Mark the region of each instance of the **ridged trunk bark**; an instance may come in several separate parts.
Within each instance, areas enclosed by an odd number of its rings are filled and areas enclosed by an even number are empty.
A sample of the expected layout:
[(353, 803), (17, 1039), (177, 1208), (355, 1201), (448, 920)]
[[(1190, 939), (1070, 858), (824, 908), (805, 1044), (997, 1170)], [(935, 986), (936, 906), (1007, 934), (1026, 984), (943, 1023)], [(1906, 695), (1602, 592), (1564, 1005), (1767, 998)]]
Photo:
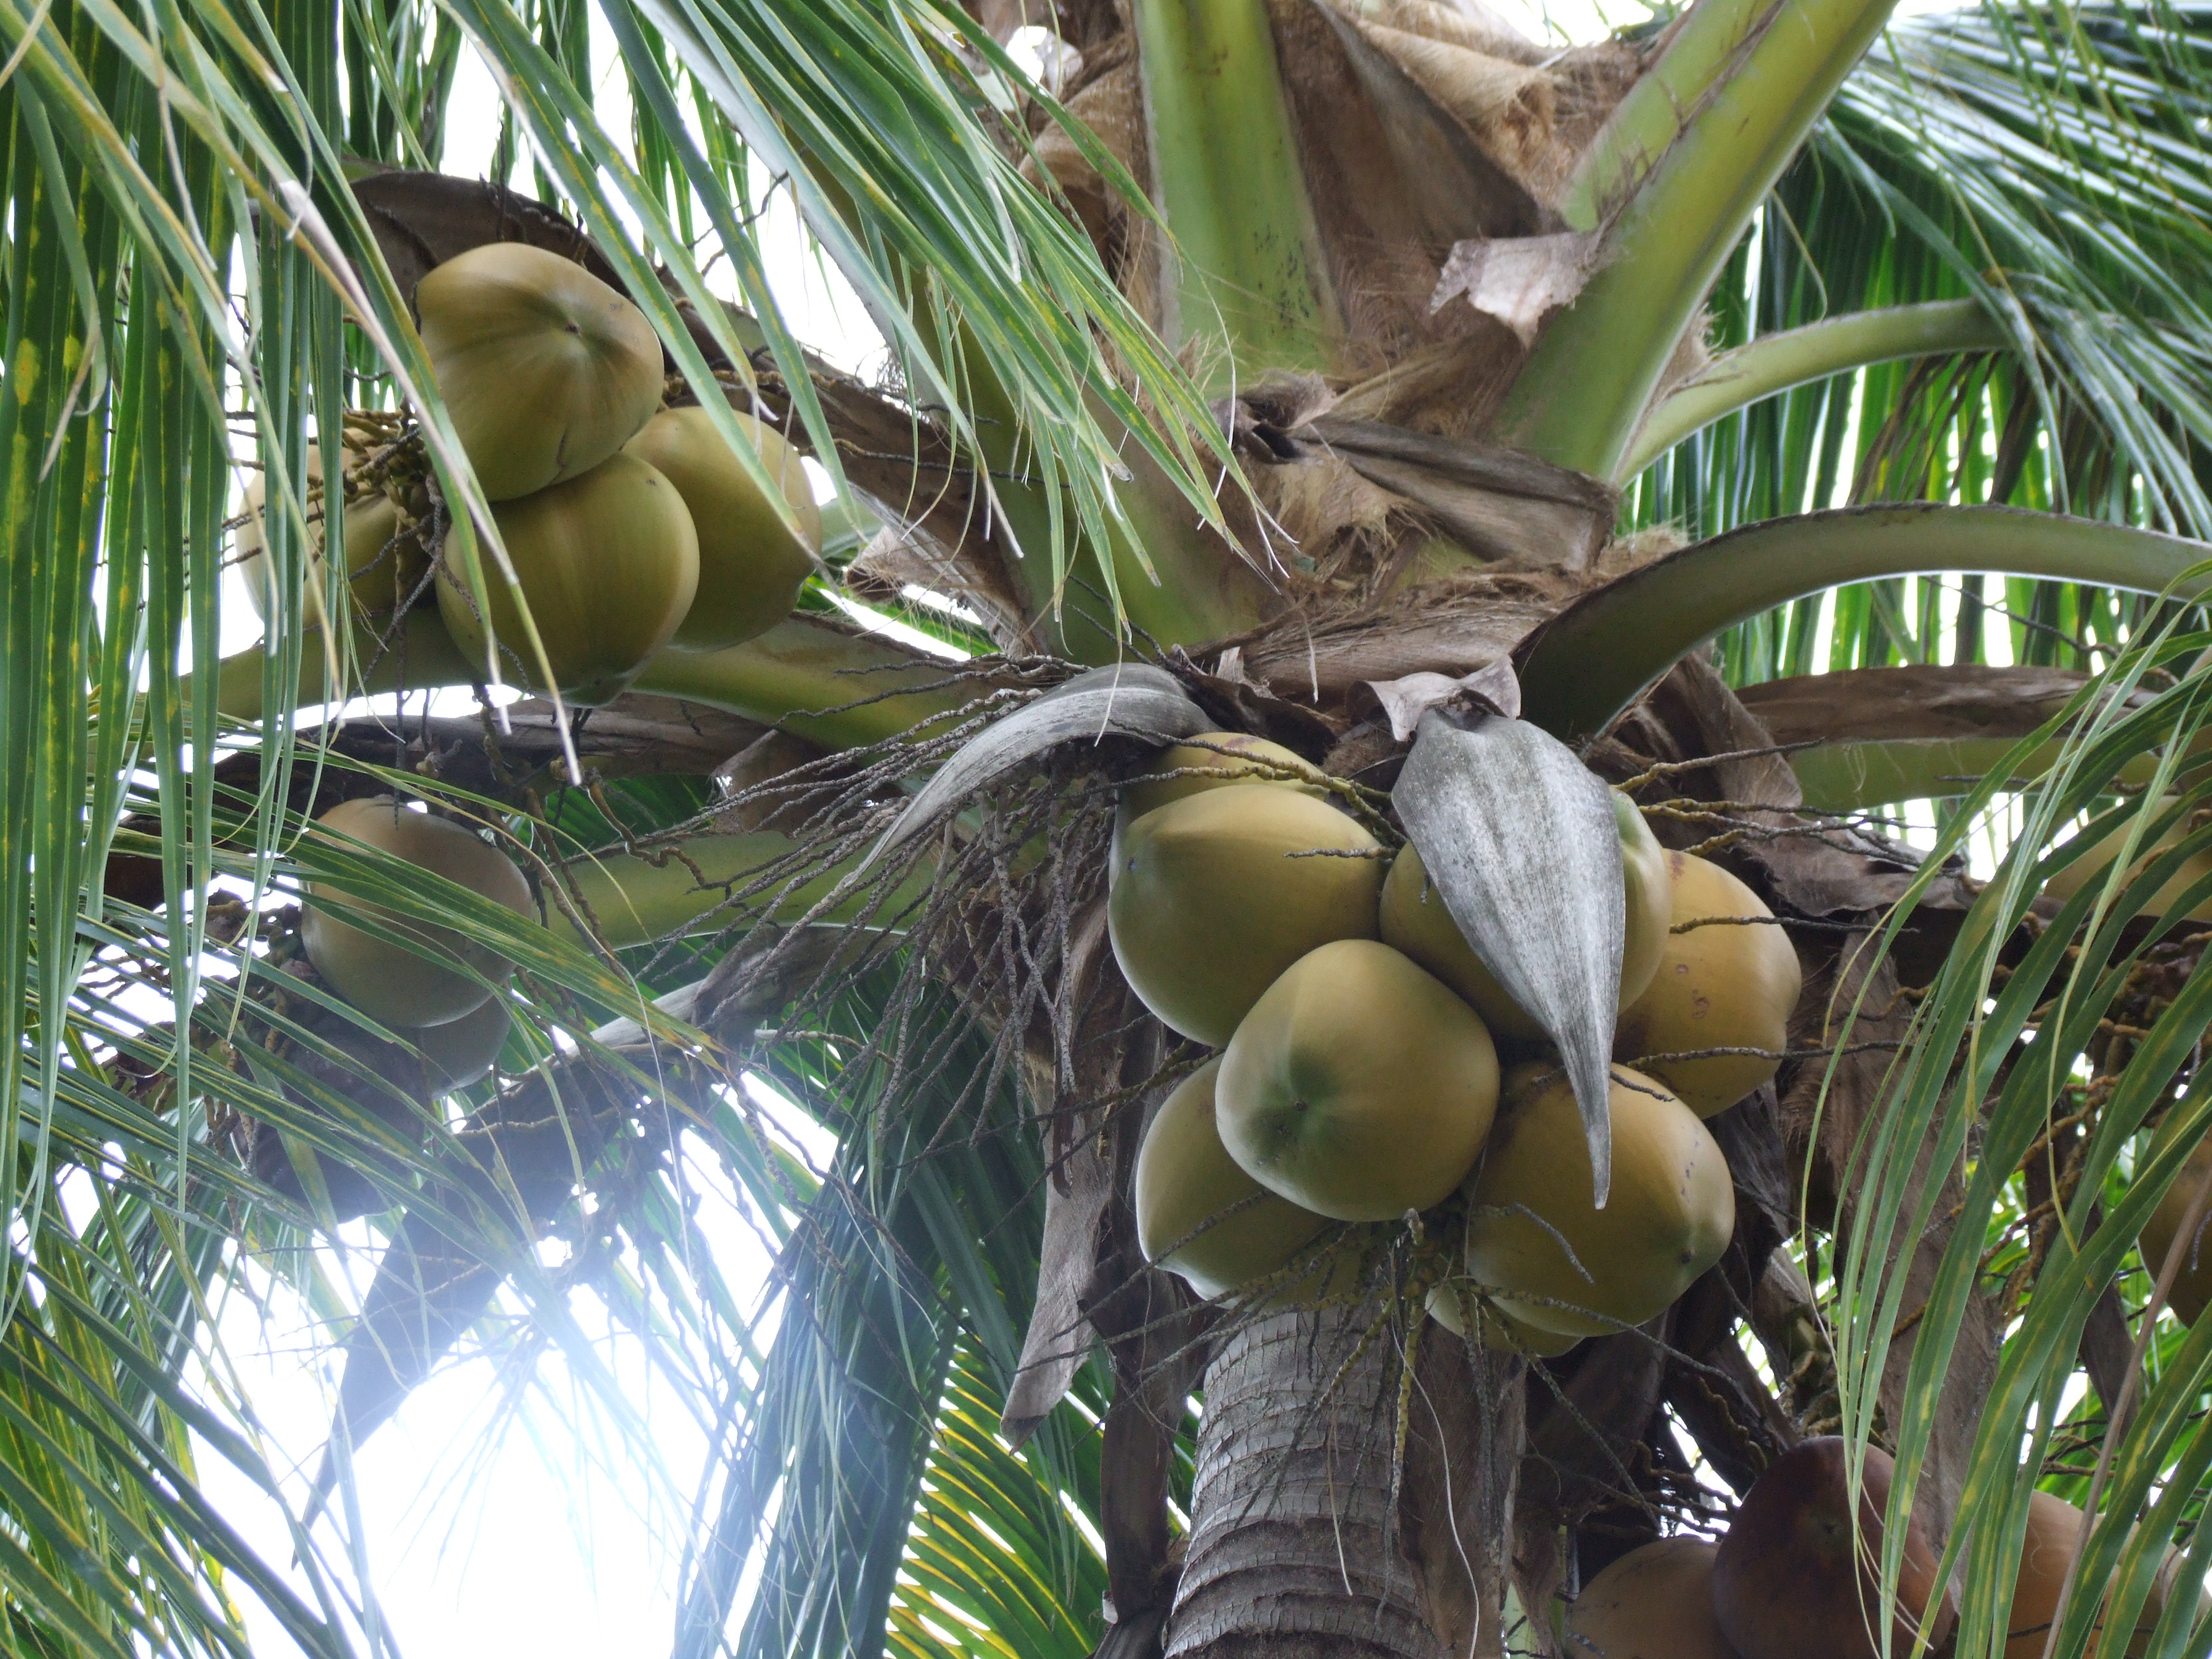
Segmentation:
[(1399, 1370), (1394, 1344), (1382, 1334), (1346, 1370), (1371, 1309), (1260, 1317), (1224, 1335), (1206, 1377), (1188, 1553), (1164, 1650), (1170, 1659), (1443, 1659), (1446, 1648), (1425, 1614), (1420, 1584), (1395, 1508), (1392, 1475)]

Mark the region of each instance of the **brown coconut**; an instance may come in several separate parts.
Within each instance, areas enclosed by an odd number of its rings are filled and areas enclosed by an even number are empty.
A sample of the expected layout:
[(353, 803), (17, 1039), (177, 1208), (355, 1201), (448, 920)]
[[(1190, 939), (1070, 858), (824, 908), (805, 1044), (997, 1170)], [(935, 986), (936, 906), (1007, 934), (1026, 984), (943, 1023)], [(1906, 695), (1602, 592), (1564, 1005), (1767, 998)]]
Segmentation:
[[(672, 485), (653, 467), (625, 453), (576, 478), (495, 507), (494, 516), (559, 690), (571, 702), (592, 706), (617, 697), (672, 636), (691, 605), (698, 578), (697, 542), (688, 510)], [(449, 533), (435, 578), (440, 612), (458, 648), (472, 665), (484, 663), (487, 617), (496, 638), (503, 677), (541, 691), (543, 677), (510, 588), (487, 548), (479, 546), (489, 605), (481, 614), (458, 551), (458, 529)]]
[(1437, 1205), (1451, 1194), (1473, 1164), (1489, 1132), (1498, 1101), (1498, 1070), (1494, 1047), (1479, 1017), (1446, 987), (1401, 953), (1370, 939), (1345, 939), (1325, 945), (1299, 959), (1265, 992), (1238, 1026), (1222, 1059), (1216, 1099), (1219, 1133), (1231, 1157), (1262, 1186), (1310, 1211), (1345, 1221), (1389, 1221)]
[(1467, 1271), (1470, 1279), (1490, 1288), (1505, 1311), (1533, 1326), (1574, 1335), (1595, 1335), (1643, 1323), (1662, 1311), (1719, 1259), (1734, 1231), (1733, 1187), (1720, 1147), (1696, 1115), (1647, 1078), (1615, 1066), (1610, 1095), (1613, 1182), (1607, 1206), (1595, 1209), (1586, 1133), (1566, 1076), (1555, 1066), (1530, 1063), (1510, 1072), (1497, 1125), (1468, 1189)]
[(659, 412), (623, 447), (624, 453), (648, 464), (669, 480), (688, 508), (697, 538), (699, 572), (694, 601), (669, 644), (680, 651), (710, 651), (732, 647), (764, 633), (788, 615), (821, 548), (821, 517), (799, 453), (777, 432), (741, 412), (730, 413), (777, 489), (779, 501), (799, 520), (796, 532), (720, 434), (709, 410), (696, 405)]
[[(1548, 1040), (1543, 1028), (1510, 999), (1455, 925), (1410, 843), (1395, 859), (1383, 889), (1379, 921), (1380, 937), (1443, 980), (1474, 1007), (1499, 1039), (1526, 1043)], [(1663, 853), (1632, 801), (1614, 791), (1612, 796), (1623, 852), (1625, 925), (1619, 1006), (1626, 1010), (1649, 987), (1667, 945), (1671, 888)]]
[(488, 500), (508, 501), (585, 474), (612, 455), (648, 421), (660, 403), (664, 381), (662, 351), (652, 325), (635, 304), (571, 260), (526, 244), (502, 241), (472, 248), (435, 267), (420, 282), (415, 296), (422, 341), (454, 428)]
[[(1856, 1533), (1852, 1523), (1843, 1440), (1826, 1436), (1802, 1443), (1770, 1464), (1747, 1494), (1713, 1561), (1712, 1607), (1724, 1637), (1742, 1659), (1877, 1659), (1878, 1572), (1893, 1463), (1879, 1448), (1866, 1450)], [(1921, 1621), (1929, 1620), (1930, 1646), (1941, 1647), (1955, 1616), (1948, 1596), (1936, 1595), (1937, 1555), (1916, 1516), (1905, 1541), (1891, 1637), (1893, 1655), (1909, 1654)]]
[[(1788, 1046), (1788, 1022), (1802, 988), (1796, 951), (1765, 905), (1740, 880), (1715, 864), (1686, 854), (1669, 852), (1671, 921), (1667, 942), (1650, 986), (1620, 1015), (1613, 1054), (1662, 1083), (1700, 1116), (1711, 1116), (1732, 1106), (1776, 1075), (1781, 1054)], [(1761, 1052), (1683, 1060), (1656, 1057), (1717, 1048), (1747, 1048)], [(1704, 924), (1677, 933), (1671, 930), (1692, 922)]]
[(1717, 1545), (1694, 1537), (1662, 1538), (1623, 1554), (1590, 1579), (1568, 1609), (1562, 1652), (1565, 1659), (1739, 1659), (1721, 1630), (1712, 1608), (1711, 1583)]
[[(404, 919), (370, 902), (349, 896), (324, 881), (307, 887), (301, 933), (308, 957), (323, 981), (338, 995), (387, 1027), (432, 1027), (459, 1020), (481, 1007), (511, 971), (511, 963), (462, 931)], [(387, 854), (483, 896), (522, 916), (534, 914), (530, 888), (513, 860), (462, 825), (405, 807), (389, 796), (352, 800), (332, 808), (318, 820), (322, 833)], [(326, 908), (333, 898), (353, 911), (372, 913), (384, 926), (413, 942), (413, 949), (373, 936)]]
[(1326, 1218), (1300, 1208), (1264, 1188), (1239, 1166), (1223, 1145), (1215, 1118), (1216, 1082), (1222, 1061), (1216, 1057), (1176, 1087), (1156, 1112), (1139, 1150), (1134, 1176), (1134, 1205), (1140, 1243), (1148, 1260), (1182, 1276), (1201, 1297), (1222, 1297), (1279, 1270), (1329, 1226)]
[(1383, 872), (1376, 840), (1351, 817), (1294, 789), (1256, 785), (1203, 791), (1147, 813), (1130, 823), (1118, 851), (1109, 906), (1109, 933), (1117, 962), (1127, 982), (1155, 1015), (1176, 1031), (1210, 1045), (1224, 1046), (1260, 996), (1296, 961), (1322, 945), (1342, 939), (1373, 939)]

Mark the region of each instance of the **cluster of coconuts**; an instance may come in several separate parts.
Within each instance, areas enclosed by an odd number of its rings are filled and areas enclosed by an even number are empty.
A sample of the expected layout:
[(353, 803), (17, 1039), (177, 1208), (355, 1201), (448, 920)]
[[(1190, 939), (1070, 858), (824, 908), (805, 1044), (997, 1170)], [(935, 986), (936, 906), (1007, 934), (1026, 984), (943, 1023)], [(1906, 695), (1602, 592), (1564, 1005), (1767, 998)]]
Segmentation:
[[(1565, 1650), (1571, 1659), (1878, 1659), (1878, 1576), (1893, 1463), (1879, 1448), (1867, 1449), (1854, 1528), (1844, 1442), (1827, 1437), (1801, 1442), (1761, 1472), (1719, 1541), (1666, 1537), (1624, 1554), (1589, 1581), (1567, 1613)], [(2033, 1492), (2008, 1616), (2004, 1659), (2040, 1659), (2087, 1518), (2077, 1506), (2041, 1491)], [(1907, 1525), (1889, 1651), (1903, 1656), (1923, 1632), (1928, 1647), (1941, 1650), (1951, 1633), (1957, 1613), (1948, 1589), (1937, 1593), (1938, 1556), (1917, 1516)], [(2169, 1600), (2184, 1587), (2185, 1557), (2171, 1550), (2151, 1588), (2124, 1653), (2140, 1659)], [(2120, 1659), (2120, 1650), (2101, 1641), (2102, 1620), (2090, 1651), (2099, 1659)], [(2102, 1588), (2077, 1582), (2074, 1595), (2102, 1595)]]
[(1165, 750), (1123, 790), (1115, 817), (1109, 897), (1109, 936), (1123, 977), (1152, 1012), (1174, 1030), (1222, 1051), (1169, 1095), (1149, 1124), (1136, 1166), (1136, 1213), (1145, 1252), (1209, 1298), (1237, 1292), (1291, 1301), (1325, 1298), (1335, 1273), (1316, 1243), (1333, 1223), (1394, 1222), (1463, 1194), (1465, 1269), (1431, 1291), (1429, 1309), (1445, 1325), (1496, 1346), (1545, 1355), (1655, 1316), (1719, 1258), (1734, 1231), (1733, 1184), (1705, 1123), (1774, 1075), (1777, 1059), (1701, 1049), (1780, 1050), (1801, 985), (1795, 952), (1756, 895), (1714, 864), (1661, 849), (1632, 802), (1615, 795), (1627, 909), (1612, 1096), (1613, 1180), (1609, 1202), (1595, 1208), (1587, 1139), (1571, 1090), (1539, 1025), (1511, 1000), (1453, 921), (1411, 847), (1389, 853), (1317, 769), (1283, 746), (1239, 733), (1211, 733)]
[[(593, 705), (616, 697), (659, 650), (720, 650), (759, 635), (788, 613), (820, 544), (820, 518), (799, 455), (779, 434), (736, 410), (728, 412), (781, 498), (771, 500), (702, 406), (665, 409), (662, 348), (638, 307), (572, 260), (522, 243), (493, 243), (464, 252), (431, 270), (415, 294), (421, 335), (456, 433), (491, 508), (556, 686), (569, 702)], [(488, 627), (497, 640), (504, 678), (544, 691), (545, 680), (510, 590), (486, 550), (481, 604), (449, 530), (434, 569), (437, 605), (448, 632), (471, 661), (484, 661)], [(389, 611), (419, 586), (428, 556), (402, 535), (398, 506), (373, 495), (348, 509), (343, 538), (355, 602), (366, 612)], [(259, 489), (254, 489), (241, 537), (250, 591), (264, 614)]]
[[(316, 881), (308, 885), (301, 922), (301, 944), (319, 979), (337, 996), (393, 1032), (420, 1054), (432, 1093), (461, 1088), (489, 1073), (507, 1039), (511, 1023), (507, 1001), (498, 992), (513, 969), (502, 956), (458, 928), (422, 923)], [(535, 918), (534, 902), (523, 872), (507, 855), (462, 823), (412, 809), (393, 796), (346, 800), (320, 815), (317, 832), (346, 850), (375, 849), (462, 886), (522, 916)], [(356, 922), (369, 919), (410, 944), (379, 937)]]

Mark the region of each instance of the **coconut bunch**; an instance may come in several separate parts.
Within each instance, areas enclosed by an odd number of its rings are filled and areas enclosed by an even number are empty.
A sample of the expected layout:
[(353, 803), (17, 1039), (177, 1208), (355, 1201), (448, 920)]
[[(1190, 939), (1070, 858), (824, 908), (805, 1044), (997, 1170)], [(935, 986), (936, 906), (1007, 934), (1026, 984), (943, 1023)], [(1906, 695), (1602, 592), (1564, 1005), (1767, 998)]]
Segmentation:
[(1137, 1220), (1146, 1255), (1206, 1296), (1309, 1304), (1356, 1287), (1331, 1266), (1331, 1228), (1430, 1212), (1453, 1242), (1425, 1290), (1430, 1311), (1449, 1328), (1492, 1346), (1545, 1356), (1654, 1317), (1718, 1260), (1734, 1231), (1733, 1188), (1722, 1151), (1704, 1122), (1773, 1077), (1800, 987), (1796, 953), (1759, 897), (1713, 863), (1662, 850), (1632, 801), (1609, 791), (1622, 878), (1618, 1008), (1610, 1080), (1611, 1182), (1601, 1206), (1584, 1113), (1546, 1024), (1505, 989), (1516, 978), (1467, 937), (1424, 870), (1419, 854), (1351, 787), (1279, 744), (1240, 733), (1212, 732), (1168, 748), (1121, 791), (1107, 901), (1111, 945), (1124, 978), (1153, 1014), (1176, 1033), (1220, 1050), (1169, 1096), (1148, 1127), (1135, 1172)]
[[(1844, 1441), (1825, 1436), (1798, 1443), (1771, 1464), (1751, 1486), (1725, 1534), (1716, 1542), (1681, 1536), (1661, 1539), (1621, 1555), (1588, 1582), (1566, 1620), (1567, 1653), (1585, 1659), (1880, 1659), (1880, 1576), (1894, 1463), (1880, 1448), (1868, 1447), (1859, 1476), (1856, 1518)], [(2060, 1608), (2061, 1593), (2088, 1520), (2081, 1509), (2051, 1493), (2032, 1492), (2007, 1622), (2004, 1659), (2039, 1659)], [(1938, 1553), (1917, 1516), (1907, 1522), (1887, 1635), (1889, 1653), (1903, 1659), (1916, 1649), (1942, 1650), (1957, 1624), (1951, 1593), (1938, 1587)], [(2098, 1659), (2140, 1659), (2168, 1602), (2184, 1586), (2185, 1558), (2172, 1549), (2146, 1590), (2126, 1644), (2107, 1641), (2106, 1608), (2119, 1588), (2076, 1577), (2069, 1601), (2099, 1604), (2088, 1651)]]
[[(572, 260), (522, 242), (480, 245), (430, 270), (415, 292), (421, 336), (457, 434), (487, 500), (517, 580), (511, 587), (486, 552), (480, 592), (462, 556), (458, 525), (447, 529), (434, 558), (415, 541), (401, 502), (372, 493), (346, 512), (343, 542), (355, 608), (374, 617), (402, 608), (433, 573), (439, 614), (467, 659), (482, 664), (495, 637), (503, 679), (544, 690), (586, 706), (611, 701), (662, 650), (715, 652), (755, 638), (787, 615), (820, 548), (820, 519), (799, 454), (778, 433), (734, 409), (728, 416), (755, 453), (758, 472), (738, 457), (704, 406), (665, 407), (662, 349), (649, 321), (633, 302)], [(240, 543), (256, 606), (266, 620), (262, 493), (251, 490)], [(515, 597), (518, 586), (544, 654), (530, 642)], [(349, 479), (365, 458), (348, 450)], [(310, 477), (321, 478), (320, 454), (311, 457)]]

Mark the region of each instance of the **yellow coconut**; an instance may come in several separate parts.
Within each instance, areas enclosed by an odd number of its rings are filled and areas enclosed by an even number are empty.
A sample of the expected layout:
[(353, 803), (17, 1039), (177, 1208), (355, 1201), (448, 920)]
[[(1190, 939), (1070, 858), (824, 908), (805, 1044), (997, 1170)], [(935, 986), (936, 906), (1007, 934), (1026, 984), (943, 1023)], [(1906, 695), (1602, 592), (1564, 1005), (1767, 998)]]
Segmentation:
[[(691, 604), (698, 574), (697, 543), (688, 510), (672, 485), (653, 467), (628, 455), (617, 455), (581, 477), (495, 507), (494, 515), (560, 690), (571, 702), (595, 705), (617, 696), (673, 635)], [(520, 612), (489, 551), (479, 546), (489, 599), (488, 616), (496, 635), (503, 678), (542, 690), (538, 660), (522, 629)], [(435, 580), (440, 611), (456, 646), (471, 664), (484, 661), (485, 631), (459, 558), (455, 533), (449, 533)]]
[[(339, 995), (387, 1027), (431, 1027), (452, 1023), (479, 1008), (512, 969), (504, 957), (457, 930), (404, 919), (370, 902), (346, 896), (331, 884), (318, 881), (308, 885), (301, 931), (307, 956), (323, 981)], [(407, 808), (390, 796), (347, 801), (323, 814), (319, 823), (337, 844), (362, 843), (469, 889), (524, 916), (534, 914), (529, 887), (514, 861), (461, 824)], [(353, 911), (371, 913), (388, 929), (414, 941), (416, 950), (373, 936), (325, 908), (333, 898)]]
[(419, 283), (416, 296), (421, 336), (458, 434), (489, 500), (510, 500), (587, 472), (614, 453), (645, 424), (660, 404), (664, 380), (662, 352), (653, 328), (636, 306), (573, 261), (526, 244), (506, 242), (479, 246), (435, 267)]
[(822, 543), (821, 520), (799, 454), (781, 434), (743, 413), (732, 413), (800, 526), (797, 534), (786, 526), (776, 507), (725, 441), (708, 409), (690, 406), (659, 413), (623, 446), (623, 452), (654, 467), (673, 484), (690, 512), (698, 540), (699, 574), (696, 598), (670, 645), (678, 650), (709, 651), (735, 646), (760, 635), (787, 617)]
[[(357, 613), (390, 617), (415, 595), (429, 561), (415, 537), (400, 538), (401, 518), (398, 508), (380, 492), (343, 506), (343, 537), (351, 606)], [(270, 613), (273, 573), (267, 556), (264, 523), (267, 479), (257, 477), (245, 489), (245, 520), (237, 531), (236, 550), (249, 603), (264, 623)], [(325, 507), (321, 491), (301, 501), (311, 528), (307, 584), (320, 586)], [(309, 451), (309, 480), (319, 484), (323, 477), (319, 448)], [(302, 594), (307, 618), (317, 617), (313, 600)]]
[[(2045, 892), (2058, 900), (2070, 899), (2086, 885), (2103, 885), (2122, 847), (2129, 826), (2124, 826), (2102, 838), (2097, 844), (2045, 884)], [(2190, 888), (2212, 874), (2212, 850), (2202, 850), (2186, 858), (2173, 875), (2142, 904), (2139, 914), (2161, 917), (2175, 908)], [(2172, 848), (2200, 825), (2189, 813), (2140, 851), (2128, 872), (2130, 879), (2141, 874), (2155, 858)], [(2212, 921), (2212, 897), (2205, 898), (2185, 914), (2189, 921)], [(2154, 810), (2163, 814), (2176, 804), (2170, 798)]]
[(482, 1079), (492, 1070), (512, 1029), (511, 1013), (505, 998), (495, 994), (476, 1009), (449, 1023), (401, 1033), (419, 1050), (433, 1087), (440, 1092), (463, 1088)]
[(1776, 1075), (1780, 1060), (1754, 1054), (1675, 1060), (1656, 1056), (1717, 1048), (1749, 1048), (1776, 1056), (1788, 1046), (1788, 1022), (1802, 986), (1796, 951), (1768, 908), (1743, 883), (1715, 864), (1684, 854), (1668, 853), (1671, 878), (1671, 927), (1702, 924), (1670, 935), (1650, 987), (1620, 1016), (1613, 1054), (1655, 1078), (1702, 1117), (1725, 1110)]
[(1239, 1024), (1222, 1059), (1216, 1111), (1222, 1140), (1232, 1157), (1261, 1185), (1308, 1210), (1345, 1221), (1387, 1221), (1437, 1205), (1450, 1194), (1475, 1161), (1497, 1109), (1498, 1072), (1494, 1046), (1480, 1018), (1444, 985), (1401, 953), (1370, 939), (1345, 939), (1323, 945), (1299, 959), (1268, 988)]
[(1589, 1581), (1568, 1609), (1563, 1651), (1565, 1659), (1737, 1659), (1713, 1613), (1711, 1589), (1717, 1545), (1702, 1540), (1679, 1536), (1659, 1539), (1620, 1556)]
[[(2207, 1139), (2189, 1154), (2182, 1170), (2143, 1227), (2138, 1242), (2142, 1264), (2154, 1281), (2161, 1271), (2192, 1206), (2208, 1181), (2212, 1181), (2212, 1139)], [(2212, 1206), (2208, 1207), (2187, 1243), (2169, 1295), (2169, 1304), (2184, 1322), (2192, 1325), (2212, 1301)], [(2152, 1142), (2152, 1152), (2160, 1152), (2170, 1143), (2181, 1119), (2178, 1114), (2170, 1115)]]
[(1467, 1310), (1472, 1308), (1477, 1343), (1486, 1349), (1535, 1358), (1555, 1358), (1574, 1349), (1583, 1339), (1578, 1336), (1545, 1330), (1512, 1317), (1494, 1304), (1485, 1300), (1471, 1280), (1450, 1278), (1431, 1289), (1425, 1302), (1428, 1315), (1455, 1337), (1463, 1339), (1468, 1335)]
[(1613, 1180), (1606, 1208), (1595, 1209), (1586, 1133), (1565, 1073), (1547, 1065), (1529, 1063), (1509, 1073), (1497, 1125), (1468, 1188), (1467, 1272), (1479, 1284), (1497, 1287), (1504, 1310), (1530, 1324), (1563, 1333), (1592, 1336), (1642, 1323), (1657, 1315), (1720, 1258), (1733, 1232), (1733, 1186), (1720, 1148), (1696, 1115), (1649, 1079), (1615, 1066), (1610, 1095)]
[[(1500, 1039), (1522, 1042), (1544, 1042), (1548, 1036), (1533, 1018), (1514, 1003), (1456, 927), (1411, 844), (1399, 852), (1383, 887), (1379, 922), (1381, 939), (1406, 953), (1468, 1000)], [(1626, 921), (1619, 1006), (1625, 1010), (1649, 987), (1667, 944), (1669, 888), (1663, 853), (1632, 802), (1614, 791), (1612, 798), (1623, 852)]]
[(1320, 769), (1284, 745), (1253, 735), (1231, 732), (1206, 732), (1164, 750), (1143, 771), (1122, 787), (1120, 804), (1130, 822), (1146, 813), (1194, 794), (1224, 787), (1277, 781), (1323, 800), (1329, 795)]
[(1122, 975), (1152, 1012), (1174, 1030), (1210, 1045), (1225, 1045), (1247, 1012), (1282, 973), (1308, 952), (1335, 939), (1374, 938), (1383, 870), (1376, 842), (1362, 826), (1324, 803), (1290, 788), (1241, 787), (1200, 792), (1140, 817), (1129, 825), (1120, 846), (1109, 907), (1109, 934)]
[(1212, 1060), (1174, 1090), (1156, 1113), (1139, 1150), (1134, 1179), (1134, 1202), (1139, 1239), (1149, 1261), (1178, 1273), (1200, 1295), (1210, 1298), (1224, 1295), (1283, 1267), (1329, 1224), (1325, 1217), (1306, 1211), (1264, 1189), (1235, 1162), (1224, 1146), (1215, 1121), (1215, 1088), (1221, 1061)]

